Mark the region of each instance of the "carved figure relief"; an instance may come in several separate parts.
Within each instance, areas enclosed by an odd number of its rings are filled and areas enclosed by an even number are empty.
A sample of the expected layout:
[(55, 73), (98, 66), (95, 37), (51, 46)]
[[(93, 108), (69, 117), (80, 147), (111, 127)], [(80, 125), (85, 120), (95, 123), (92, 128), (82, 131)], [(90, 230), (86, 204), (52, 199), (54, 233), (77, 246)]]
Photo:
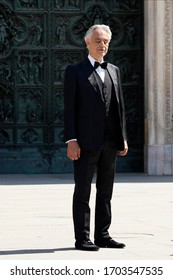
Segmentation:
[(60, 20), (58, 22), (56, 30), (56, 40), (58, 45), (64, 45), (66, 42), (66, 29), (68, 25), (68, 20), (66, 20), (62, 18), (60, 18)]
[(135, 43), (136, 29), (132, 21), (133, 20), (130, 20), (124, 24), (124, 27), (127, 34), (129, 45), (133, 45)]
[(8, 85), (8, 84), (12, 85), (13, 83), (12, 70), (12, 66), (11, 68), (10, 62), (4, 60), (0, 65), (0, 81), (4, 82), (3, 83)]
[(42, 91), (39, 89), (36, 90), (32, 89), (27, 89), (23, 90), (19, 90), (19, 105), (18, 122), (21, 123), (36, 123), (34, 124), (42, 123), (43, 119), (43, 98)]
[(35, 0), (18, 0), (19, 4), (20, 7), (29, 8), (35, 8), (37, 4), (36, 5), (37, 1)]
[(125, 96), (125, 103), (127, 108), (126, 113), (126, 118), (128, 123), (140, 123), (141, 113), (140, 96), (139, 96), (137, 88), (132, 88), (127, 86), (126, 88), (125, 86), (123, 91)]
[(29, 42), (27, 42), (34, 46), (37, 46), (41, 44), (41, 38), (43, 29), (42, 28), (39, 23), (39, 18), (34, 16), (35, 15), (30, 15), (29, 20), (29, 37), (30, 35)]
[(57, 89), (56, 98), (55, 114), (55, 122), (62, 123), (64, 119), (64, 113), (63, 98), (63, 90), (60, 88)]
[(132, 54), (127, 56), (124, 54), (118, 53), (120, 54), (115, 54), (115, 63), (119, 68), (121, 72), (121, 76), (122, 82), (124, 85), (139, 85), (141, 75), (140, 70), (140, 66), (138, 62), (139, 61), (139, 57), (135, 54), (134, 55)]
[(8, 4), (4, 3), (0, 3), (0, 58), (3, 58), (9, 56), (14, 46), (16, 46), (20, 44), (24, 41), (27, 34), (27, 29), (26, 22), (14, 13)]
[(0, 129), (0, 144), (4, 144), (9, 142), (10, 140), (10, 136), (6, 130)]
[(0, 51), (3, 51), (8, 42), (7, 38), (8, 36), (7, 37), (8, 32), (7, 34), (8, 30), (8, 26), (5, 21), (3, 16), (0, 14)]
[(28, 144), (32, 144), (38, 141), (38, 133), (33, 128), (29, 128), (27, 129), (22, 133), (21, 137), (24, 142)]
[(12, 90), (8, 89), (6, 89), (5, 85), (0, 85), (0, 123), (10, 123), (14, 120), (13, 119), (14, 101), (12, 95)]
[(54, 69), (55, 77), (55, 84), (60, 83), (62, 83), (64, 78), (64, 72), (66, 68), (69, 63), (74, 63), (78, 61), (80, 53), (75, 51), (71, 52), (65, 51), (60, 51), (55, 58), (55, 71)]
[(44, 81), (42, 81), (43, 73), (43, 66), (45, 54), (44, 56), (43, 52), (19, 52), (17, 55), (17, 78), (18, 84), (29, 84), (31, 85), (36, 84), (40, 84)]
[(62, 9), (66, 8), (64, 9), (70, 8), (72, 9), (79, 8), (80, 0), (55, 0), (55, 8), (58, 9)]
[(138, 4), (139, 4), (137, 0), (114, 0), (114, 8), (119, 9), (125, 11), (136, 11)]

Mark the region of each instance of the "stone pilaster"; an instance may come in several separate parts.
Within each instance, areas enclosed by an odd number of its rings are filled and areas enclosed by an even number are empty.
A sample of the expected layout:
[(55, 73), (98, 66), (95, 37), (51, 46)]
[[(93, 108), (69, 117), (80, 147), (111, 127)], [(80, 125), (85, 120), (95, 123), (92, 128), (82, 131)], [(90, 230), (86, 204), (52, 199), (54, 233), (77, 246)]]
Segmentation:
[(173, 175), (173, 43), (172, 39), (173, 35), (173, 0), (144, 0), (145, 6), (144, 11), (145, 19), (144, 23), (145, 37), (145, 96), (145, 153), (144, 151), (145, 159), (145, 172), (151, 175)]

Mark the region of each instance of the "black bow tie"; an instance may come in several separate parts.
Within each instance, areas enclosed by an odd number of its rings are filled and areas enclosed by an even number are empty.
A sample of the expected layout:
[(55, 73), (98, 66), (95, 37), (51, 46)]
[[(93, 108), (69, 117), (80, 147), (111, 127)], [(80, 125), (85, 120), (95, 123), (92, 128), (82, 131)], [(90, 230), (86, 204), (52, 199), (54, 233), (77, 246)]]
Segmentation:
[(100, 65), (101, 68), (106, 69), (107, 67), (107, 62), (100, 63), (96, 61), (95, 61), (94, 65), (94, 69), (97, 69)]

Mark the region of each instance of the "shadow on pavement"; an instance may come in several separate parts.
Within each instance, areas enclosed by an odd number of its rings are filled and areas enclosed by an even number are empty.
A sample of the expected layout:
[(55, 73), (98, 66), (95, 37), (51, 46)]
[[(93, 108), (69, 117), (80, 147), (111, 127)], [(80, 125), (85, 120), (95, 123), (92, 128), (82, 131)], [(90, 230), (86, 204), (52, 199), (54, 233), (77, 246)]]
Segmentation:
[(0, 251), (0, 256), (9, 255), (20, 255), (37, 254), (47, 254), (54, 253), (60, 251), (68, 251), (77, 250), (73, 247), (66, 247), (68, 248), (63, 248), (47, 249), (28, 249), (16, 250)]

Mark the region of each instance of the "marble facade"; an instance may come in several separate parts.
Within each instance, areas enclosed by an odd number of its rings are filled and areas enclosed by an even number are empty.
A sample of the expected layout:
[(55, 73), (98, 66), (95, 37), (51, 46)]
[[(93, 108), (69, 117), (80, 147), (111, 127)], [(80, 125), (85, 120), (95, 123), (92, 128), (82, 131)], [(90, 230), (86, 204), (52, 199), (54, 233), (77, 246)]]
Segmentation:
[(145, 105), (145, 131), (144, 160), (145, 172), (150, 175), (173, 175), (173, 0), (144, 0), (144, 41), (145, 59)]

